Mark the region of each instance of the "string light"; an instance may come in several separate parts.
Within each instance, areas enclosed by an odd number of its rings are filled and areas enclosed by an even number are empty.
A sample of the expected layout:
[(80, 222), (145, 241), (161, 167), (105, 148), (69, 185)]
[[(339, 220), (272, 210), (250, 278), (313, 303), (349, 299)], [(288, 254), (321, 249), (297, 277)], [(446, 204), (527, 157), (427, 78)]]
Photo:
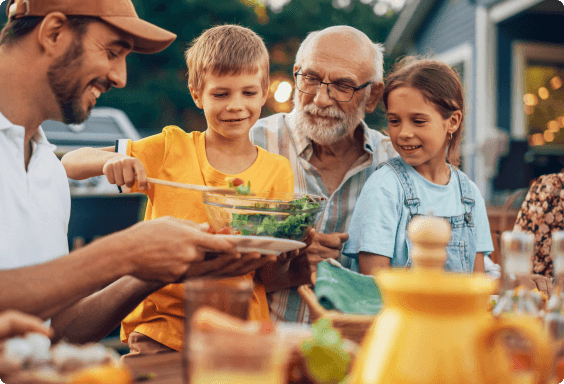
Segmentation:
[(554, 139), (554, 132), (548, 130), (543, 132), (543, 137), (546, 142), (552, 142)]
[(382, 16), (386, 14), (388, 11), (389, 7), (388, 3), (387, 3), (383, 1), (379, 1), (374, 5), (373, 9), (374, 13), (378, 16)]
[(279, 103), (283, 103), (289, 100), (290, 97), (292, 93), (292, 86), (289, 82), (285, 81), (283, 81), (279, 83), (277, 88), (274, 94), (274, 99)]
[(532, 135), (532, 142), (534, 146), (538, 146), (546, 144), (545, 143), (545, 141), (543, 137), (543, 134), (539, 133), (537, 133)]
[(562, 81), (560, 77), (558, 76), (554, 76), (550, 81), (551, 87), (555, 90), (560, 89), (562, 85)]
[(535, 106), (538, 104), (538, 100), (537, 96), (531, 93), (528, 93), (524, 95), (523, 98), (525, 105), (530, 106)]
[(550, 131), (554, 133), (556, 133), (558, 132), (560, 128), (557, 122), (558, 121), (552, 120), (548, 122), (547, 126)]
[(549, 95), (549, 92), (547, 88), (545, 87), (540, 87), (538, 91), (539, 97), (544, 100), (548, 99)]

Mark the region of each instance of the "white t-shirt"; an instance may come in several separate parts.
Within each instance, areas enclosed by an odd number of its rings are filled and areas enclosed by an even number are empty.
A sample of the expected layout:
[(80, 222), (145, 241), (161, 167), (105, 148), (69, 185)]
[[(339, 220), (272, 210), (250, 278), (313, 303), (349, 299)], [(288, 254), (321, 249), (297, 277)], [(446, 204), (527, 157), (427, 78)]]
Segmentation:
[(70, 194), (66, 172), (54, 153), (55, 146), (48, 142), (41, 126), (32, 140), (33, 150), (27, 172), (24, 163), (24, 127), (15, 125), (0, 113), (0, 269), (11, 269), (41, 263), (68, 254), (67, 233), (70, 215)]

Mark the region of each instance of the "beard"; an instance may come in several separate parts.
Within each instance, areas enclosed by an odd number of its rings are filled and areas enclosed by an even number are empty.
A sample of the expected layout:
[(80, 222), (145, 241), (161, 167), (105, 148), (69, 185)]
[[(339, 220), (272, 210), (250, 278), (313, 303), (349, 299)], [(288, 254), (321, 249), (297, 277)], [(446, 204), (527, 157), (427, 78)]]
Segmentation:
[[(360, 103), (358, 107), (348, 115), (334, 106), (323, 108), (318, 107), (313, 101), (303, 106), (299, 103), (298, 94), (299, 90), (294, 93), (294, 104), (296, 111), (296, 116), (297, 130), (308, 138), (318, 144), (323, 145), (327, 145), (334, 144), (348, 135), (352, 135), (357, 127), (365, 116), (364, 110), (369, 96), (369, 92), (367, 92), (364, 98)], [(330, 121), (316, 117), (318, 116), (334, 119)], [(311, 123), (312, 117), (314, 121)]]
[[(55, 62), (48, 69), (47, 74), (50, 87), (54, 94), (62, 116), (63, 118), (62, 122), (66, 124), (81, 124), (88, 118), (91, 112), (93, 105), (85, 109), (82, 108), (81, 101), (85, 88), (81, 87), (79, 73), (83, 65), (84, 59), (83, 54), (84, 50), (81, 38), (76, 38), (70, 45), (65, 53)], [(103, 90), (107, 90), (112, 86), (108, 80), (95, 80), (90, 83), (97, 83)]]

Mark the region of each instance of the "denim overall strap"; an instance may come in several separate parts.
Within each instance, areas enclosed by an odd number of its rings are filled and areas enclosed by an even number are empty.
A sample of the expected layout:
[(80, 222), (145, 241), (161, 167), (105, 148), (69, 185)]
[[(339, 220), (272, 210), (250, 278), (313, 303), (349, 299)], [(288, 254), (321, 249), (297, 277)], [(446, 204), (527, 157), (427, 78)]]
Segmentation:
[[(409, 215), (406, 222), (406, 231), (409, 224), (414, 216), (418, 215), (418, 208), (420, 204), (420, 199), (416, 197), (414, 184), (413, 183), (401, 161), (397, 158), (392, 158), (383, 163), (391, 167), (396, 174), (399, 180), (405, 195), (404, 205), (409, 209)], [(412, 266), (411, 251), (411, 241), (406, 237), (408, 252), (407, 260), (405, 268), (409, 268)]]
[(408, 175), (406, 170), (399, 158), (393, 158), (381, 163), (379, 167), (386, 165), (390, 166), (397, 176), (404, 191), (405, 195), (405, 199), (404, 204), (409, 209), (410, 213), (410, 218), (408, 219), (408, 223), (412, 217), (418, 214), (418, 208), (420, 204), (420, 199), (417, 198), (415, 194), (415, 188), (411, 179)]
[[(465, 219), (468, 223), (472, 223), (472, 209), (475, 204), (475, 200), (471, 198), (472, 196), (469, 180), (467, 176), (459, 170), (457, 168), (454, 173), (455, 173), (458, 179), (461, 193), (461, 201), (464, 207), (465, 211)], [(449, 165), (451, 169), (453, 168)]]

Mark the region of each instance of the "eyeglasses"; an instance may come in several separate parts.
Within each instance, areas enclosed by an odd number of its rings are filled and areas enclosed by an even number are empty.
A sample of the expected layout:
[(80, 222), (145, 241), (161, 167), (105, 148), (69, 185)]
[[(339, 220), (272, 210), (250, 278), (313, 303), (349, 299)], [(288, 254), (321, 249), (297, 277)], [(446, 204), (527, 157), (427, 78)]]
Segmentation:
[(296, 86), (299, 91), (306, 94), (315, 95), (319, 90), (322, 84), (327, 84), (328, 96), (335, 101), (340, 102), (348, 102), (352, 99), (355, 92), (363, 89), (374, 82), (372, 81), (367, 82), (358, 87), (353, 87), (348, 85), (335, 83), (329, 83), (323, 82), (318, 79), (299, 73), (301, 68), (293, 74), (296, 76)]

